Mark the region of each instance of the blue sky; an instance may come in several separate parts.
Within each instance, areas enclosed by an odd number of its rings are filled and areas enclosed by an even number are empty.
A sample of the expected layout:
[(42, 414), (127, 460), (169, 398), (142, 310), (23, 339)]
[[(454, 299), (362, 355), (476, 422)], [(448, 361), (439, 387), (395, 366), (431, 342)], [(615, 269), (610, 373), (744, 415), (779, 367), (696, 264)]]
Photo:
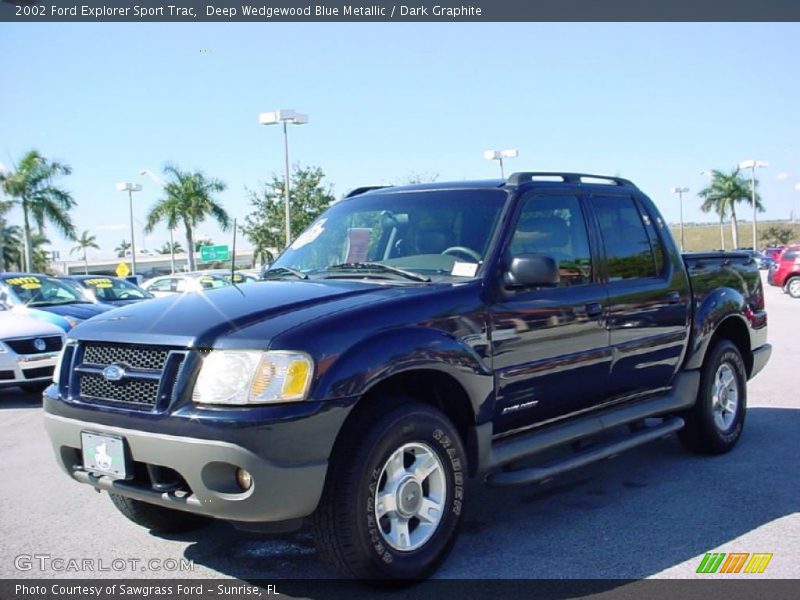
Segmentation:
[[(743, 158), (769, 159), (771, 168), (758, 172), (768, 218), (788, 218), (800, 175), (800, 75), (800, 25), (789, 23), (741, 24), (391, 24), (0, 24), (0, 51), (5, 58), (0, 93), (0, 163), (8, 166), (30, 148), (71, 165), (74, 173), (61, 181), (79, 202), (74, 217), (78, 229), (96, 233), (105, 256), (128, 234), (127, 196), (114, 190), (117, 181), (140, 181), (145, 191), (135, 196), (135, 214), (140, 223), (159, 194), (155, 183), (137, 174), (143, 167), (159, 171), (168, 160), (186, 168), (199, 168), (229, 184), (221, 199), (231, 215), (242, 219), (249, 210), (245, 189), (255, 187), (283, 168), (282, 139), (279, 128), (258, 126), (257, 113), (281, 107), (308, 113), (310, 124), (290, 129), (291, 162), (321, 166), (338, 196), (362, 184), (396, 182), (415, 172), (437, 173), (440, 180), (496, 177), (498, 165), (481, 157), (484, 149), (517, 147), (521, 156), (507, 161), (507, 173), (516, 170), (574, 170), (621, 175), (631, 179), (656, 201), (669, 221), (678, 221), (678, 202), (668, 189), (679, 184), (692, 189), (684, 204), (686, 221), (707, 220), (694, 193), (703, 186), (702, 168), (730, 169)], [(161, 245), (168, 237), (163, 226), (146, 239), (149, 249)], [(198, 228), (219, 243), (229, 237), (209, 223)], [(71, 246), (51, 230), (54, 249), (67, 250)], [(21, 222), (19, 212), (11, 212), (10, 221)]]

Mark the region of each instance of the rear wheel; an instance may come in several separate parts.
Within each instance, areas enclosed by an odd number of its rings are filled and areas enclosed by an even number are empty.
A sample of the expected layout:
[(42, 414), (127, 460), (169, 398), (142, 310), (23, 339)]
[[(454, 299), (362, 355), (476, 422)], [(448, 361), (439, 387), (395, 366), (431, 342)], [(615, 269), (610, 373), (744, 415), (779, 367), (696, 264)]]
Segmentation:
[(729, 451), (734, 447), (742, 433), (746, 411), (746, 369), (738, 348), (728, 340), (720, 340), (710, 348), (702, 369), (699, 392), (695, 406), (683, 415), (687, 425), (678, 434), (679, 439), (685, 448), (693, 452), (705, 454), (721, 454)]
[(187, 512), (167, 508), (151, 504), (117, 494), (109, 493), (109, 497), (116, 508), (127, 518), (136, 524), (158, 533), (182, 533), (192, 531), (208, 525), (211, 521), (209, 518)]
[(343, 575), (362, 579), (422, 579), (435, 570), (446, 557), (455, 540), (461, 516), (466, 472), (466, 455), (457, 431), (447, 417), (434, 408), (409, 399), (403, 401), (385, 414), (364, 415), (347, 435), (351, 442), (339, 447), (333, 459), (320, 505), (313, 517), (314, 534), (321, 557), (327, 564)]
[(794, 298), (800, 298), (800, 276), (795, 276), (788, 280), (785, 287), (786, 291)]

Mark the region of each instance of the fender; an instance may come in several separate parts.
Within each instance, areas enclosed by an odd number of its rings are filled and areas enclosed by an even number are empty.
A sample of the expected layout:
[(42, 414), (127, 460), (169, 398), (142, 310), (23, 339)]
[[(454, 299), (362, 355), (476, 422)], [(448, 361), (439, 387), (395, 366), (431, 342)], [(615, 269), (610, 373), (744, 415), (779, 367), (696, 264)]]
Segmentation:
[(437, 329), (416, 326), (400, 328), (382, 332), (361, 341), (338, 357), (321, 373), (314, 395), (319, 400), (333, 400), (341, 398), (361, 396), (374, 386), (392, 376), (404, 372), (419, 369), (439, 371), (449, 375), (463, 387), (468, 395), (475, 415), (484, 410), (487, 415), (491, 415), (487, 401), (493, 399), (494, 387), (492, 371), (475, 349), (463, 340)]
[(696, 307), (692, 327), (691, 345), (687, 353), (686, 363), (684, 368), (688, 370), (697, 369), (701, 367), (712, 337), (723, 322), (729, 319), (739, 319), (745, 330), (749, 330), (745, 316), (750, 311), (745, 297), (738, 291), (729, 287), (721, 287), (715, 289), (703, 298), (701, 303)]

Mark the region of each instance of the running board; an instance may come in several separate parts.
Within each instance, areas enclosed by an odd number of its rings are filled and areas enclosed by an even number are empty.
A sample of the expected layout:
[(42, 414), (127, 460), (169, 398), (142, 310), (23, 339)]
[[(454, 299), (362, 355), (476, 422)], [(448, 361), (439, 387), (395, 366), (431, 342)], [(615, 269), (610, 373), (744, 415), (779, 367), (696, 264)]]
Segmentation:
[(636, 431), (626, 438), (582, 452), (580, 454), (544, 465), (512, 471), (504, 471), (492, 473), (486, 477), (486, 482), (491, 485), (504, 486), (537, 483), (547, 480), (571, 470), (585, 466), (597, 461), (612, 457), (624, 451), (667, 436), (683, 428), (685, 422), (679, 417), (672, 417), (664, 420), (661, 424)]

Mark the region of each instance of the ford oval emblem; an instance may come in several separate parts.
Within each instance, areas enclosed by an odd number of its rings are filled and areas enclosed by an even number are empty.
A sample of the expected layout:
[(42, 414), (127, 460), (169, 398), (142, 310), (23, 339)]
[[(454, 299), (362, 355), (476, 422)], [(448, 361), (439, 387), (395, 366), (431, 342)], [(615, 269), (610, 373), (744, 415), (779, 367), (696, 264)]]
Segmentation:
[(115, 365), (111, 365), (104, 368), (102, 372), (104, 378), (108, 381), (116, 382), (121, 380), (126, 375), (125, 371), (122, 367)]
[(46, 343), (43, 339), (37, 338), (33, 340), (33, 342), (34, 348), (40, 352), (42, 352), (46, 350)]

